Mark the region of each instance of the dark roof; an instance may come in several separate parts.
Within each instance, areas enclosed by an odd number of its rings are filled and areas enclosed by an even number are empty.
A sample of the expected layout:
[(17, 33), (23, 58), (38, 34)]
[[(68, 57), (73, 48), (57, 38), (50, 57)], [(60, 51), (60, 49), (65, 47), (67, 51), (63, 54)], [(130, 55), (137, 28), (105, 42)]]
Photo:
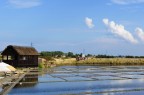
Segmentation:
[(18, 54), (19, 55), (39, 55), (39, 54), (36, 49), (32, 47), (18, 46), (12, 45), (11, 45), (7, 46), (7, 47), (3, 52), (8, 49), (11, 48), (15, 50)]

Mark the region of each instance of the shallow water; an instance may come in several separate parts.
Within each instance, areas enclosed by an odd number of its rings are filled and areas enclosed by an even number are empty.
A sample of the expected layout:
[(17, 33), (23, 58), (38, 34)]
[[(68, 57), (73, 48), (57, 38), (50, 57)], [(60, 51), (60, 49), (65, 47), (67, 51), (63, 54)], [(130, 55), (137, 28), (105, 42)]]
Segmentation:
[(0, 93), (2, 91), (2, 87), (0, 87)]
[(61, 67), (57, 67), (50, 70), (44, 71), (44, 73), (40, 73), (34, 74), (32, 72), (24, 77), (20, 83), (15, 86), (8, 95), (34, 95), (32, 94), (39, 95), (72, 95), (70, 94), (77, 95), (126, 95), (143, 95), (144, 93), (144, 67), (140, 66), (133, 67), (127, 66), (129, 67), (119, 66), (63, 66)]
[(0, 79), (3, 79), (5, 77), (0, 77)]

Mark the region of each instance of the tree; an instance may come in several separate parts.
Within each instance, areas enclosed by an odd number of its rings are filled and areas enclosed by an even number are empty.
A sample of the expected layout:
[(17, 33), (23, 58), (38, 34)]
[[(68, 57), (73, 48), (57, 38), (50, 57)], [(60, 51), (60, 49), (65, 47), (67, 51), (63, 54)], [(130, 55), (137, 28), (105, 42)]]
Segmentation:
[(41, 54), (41, 56), (45, 56), (54, 57), (61, 57), (64, 53), (61, 51), (50, 51), (52, 52), (47, 51), (43, 51), (39, 54)]
[(75, 56), (72, 52), (68, 52), (67, 57), (75, 57)]

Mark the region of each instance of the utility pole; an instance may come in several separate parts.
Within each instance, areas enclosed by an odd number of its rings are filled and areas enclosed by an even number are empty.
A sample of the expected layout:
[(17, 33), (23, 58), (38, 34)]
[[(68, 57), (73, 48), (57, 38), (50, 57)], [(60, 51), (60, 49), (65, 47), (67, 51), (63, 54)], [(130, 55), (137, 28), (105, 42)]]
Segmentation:
[(31, 41), (31, 47), (33, 47), (33, 43)]
[(83, 54), (85, 54), (85, 49), (83, 49)]

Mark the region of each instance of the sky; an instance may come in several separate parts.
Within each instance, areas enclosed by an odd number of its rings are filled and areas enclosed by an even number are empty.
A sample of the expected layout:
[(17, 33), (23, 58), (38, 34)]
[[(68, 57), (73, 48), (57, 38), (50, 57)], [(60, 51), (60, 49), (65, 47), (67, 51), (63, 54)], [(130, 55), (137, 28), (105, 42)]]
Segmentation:
[(4, 50), (7, 45), (31, 46), (32, 42), (34, 47), (39, 51), (58, 51), (79, 53), (83, 53), (97, 54), (120, 55), (128, 55), (143, 56), (144, 54), (143, 49), (144, 51), (144, 0), (0, 0), (0, 51)]

